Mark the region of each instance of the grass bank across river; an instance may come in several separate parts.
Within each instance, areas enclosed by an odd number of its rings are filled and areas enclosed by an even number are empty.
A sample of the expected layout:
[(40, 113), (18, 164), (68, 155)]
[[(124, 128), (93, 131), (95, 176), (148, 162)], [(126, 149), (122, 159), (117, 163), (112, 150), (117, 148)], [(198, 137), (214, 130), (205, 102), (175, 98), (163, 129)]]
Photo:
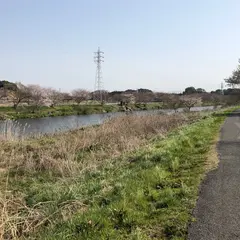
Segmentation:
[(201, 113), (189, 113), (166, 116), (130, 116), (118, 118), (97, 127), (65, 134), (20, 142), (3, 143), (0, 155), (0, 164), (2, 183), (0, 201), (0, 238), (7, 239), (14, 237), (25, 239), (90, 239), (112, 239), (186, 239), (187, 227), (197, 196), (199, 184), (207, 168), (211, 163), (208, 157), (209, 151), (215, 143), (224, 116), (212, 116)]
[[(125, 111), (126, 107), (115, 104), (94, 105), (92, 104), (86, 105), (88, 104), (82, 104), (80, 105), (61, 105), (53, 107), (40, 107), (36, 109), (31, 106), (19, 106), (16, 110), (12, 107), (0, 107), (0, 120), (9, 119), (17, 119), (30, 118), (51, 117), (59, 116), (76, 115), (83, 115), (99, 113), (118, 112)], [(127, 109), (136, 110), (142, 110), (161, 109), (161, 103), (147, 103), (145, 104), (133, 104), (128, 106)]]

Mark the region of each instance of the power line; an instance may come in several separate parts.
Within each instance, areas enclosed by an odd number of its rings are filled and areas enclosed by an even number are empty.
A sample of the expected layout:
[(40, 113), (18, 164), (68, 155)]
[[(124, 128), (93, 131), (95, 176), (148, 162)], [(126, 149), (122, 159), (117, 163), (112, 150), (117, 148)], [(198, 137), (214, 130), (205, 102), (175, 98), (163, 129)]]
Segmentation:
[(97, 52), (94, 52), (94, 61), (96, 64), (97, 65), (95, 79), (94, 94), (93, 99), (97, 101), (103, 102), (103, 86), (102, 69), (102, 62), (104, 62), (104, 52), (101, 51), (99, 47)]

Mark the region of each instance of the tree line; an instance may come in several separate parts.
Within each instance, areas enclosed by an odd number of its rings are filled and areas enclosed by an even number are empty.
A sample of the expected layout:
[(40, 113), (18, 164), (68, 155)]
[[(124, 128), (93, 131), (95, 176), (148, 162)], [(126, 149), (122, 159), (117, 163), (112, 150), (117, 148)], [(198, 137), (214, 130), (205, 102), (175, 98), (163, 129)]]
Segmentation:
[[(106, 102), (109, 103), (118, 103), (124, 105), (140, 103), (161, 102), (163, 107), (175, 109), (182, 107), (188, 108), (189, 109), (194, 106), (207, 105), (218, 105), (239, 103), (240, 99), (240, 93), (239, 89), (240, 83), (240, 65), (238, 65), (237, 69), (233, 71), (231, 76), (224, 80), (230, 88), (223, 90), (219, 89), (209, 92), (202, 88), (187, 87), (182, 93), (175, 94), (171, 93), (155, 92), (149, 89), (145, 89), (141, 88), (136, 90), (132, 89), (128, 89), (124, 91), (114, 91), (110, 92), (106, 91), (101, 91), (103, 101), (102, 104)], [(18, 106), (24, 103), (30, 105), (33, 109), (37, 109), (41, 106), (48, 106), (53, 107), (65, 103), (72, 103), (81, 104), (82, 102), (94, 100), (95, 95), (99, 94), (99, 92), (91, 92), (84, 89), (75, 89), (69, 93), (67, 92), (62, 92), (52, 88), (47, 88), (32, 84), (24, 85), (20, 82), (12, 83), (4, 80), (0, 82), (0, 100), (4, 99), (12, 104), (13, 108), (17, 109)]]

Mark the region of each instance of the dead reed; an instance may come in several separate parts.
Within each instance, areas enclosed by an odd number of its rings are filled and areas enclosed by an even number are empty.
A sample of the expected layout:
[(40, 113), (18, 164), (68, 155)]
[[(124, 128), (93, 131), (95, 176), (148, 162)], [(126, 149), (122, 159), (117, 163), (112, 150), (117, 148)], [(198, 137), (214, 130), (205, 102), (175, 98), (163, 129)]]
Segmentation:
[(62, 176), (71, 175), (90, 168), (96, 168), (100, 164), (104, 164), (105, 160), (114, 158), (126, 153), (137, 149), (147, 143), (152, 138), (158, 136), (165, 136), (169, 131), (192, 121), (198, 118), (198, 114), (177, 114), (173, 115), (128, 116), (115, 118), (97, 127), (90, 127), (83, 129), (40, 138), (11, 142), (5, 142), (0, 154), (0, 168), (6, 168), (17, 169), (23, 171), (44, 171), (49, 170)]
[[(152, 137), (164, 137), (170, 131), (200, 118), (200, 114), (187, 114), (135, 116), (134, 116), (124, 116), (112, 119), (97, 127), (88, 127), (84, 129), (50, 136), (41, 137), (37, 139), (19, 140), (9, 139), (12, 141), (1, 141), (0, 158), (0, 176), (1, 180), (0, 211), (0, 239), (18, 239), (22, 235), (26, 236), (42, 225), (51, 224), (51, 216), (44, 212), (44, 208), (40, 206), (47, 203), (39, 202), (37, 205), (30, 207), (25, 203), (24, 196), (19, 192), (9, 192), (8, 179), (10, 173), (14, 172), (16, 176), (21, 178), (29, 173), (46, 173), (53, 174), (62, 179), (77, 176), (87, 170), (90, 171), (95, 169), (111, 160), (147, 145)], [(84, 209), (84, 205), (80, 202), (76, 201), (71, 201), (60, 206), (56, 214), (62, 214), (63, 218), (67, 218), (70, 210), (75, 211)]]

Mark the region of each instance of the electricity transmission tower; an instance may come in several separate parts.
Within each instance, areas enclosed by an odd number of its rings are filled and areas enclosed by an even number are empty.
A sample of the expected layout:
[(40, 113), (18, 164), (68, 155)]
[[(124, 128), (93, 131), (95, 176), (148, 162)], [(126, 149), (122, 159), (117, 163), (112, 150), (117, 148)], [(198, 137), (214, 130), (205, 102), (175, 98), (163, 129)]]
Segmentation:
[(99, 101), (102, 103), (104, 101), (103, 90), (102, 72), (102, 62), (104, 62), (104, 52), (101, 51), (99, 47), (97, 52), (94, 52), (94, 62), (96, 63), (97, 67), (96, 69), (95, 84), (93, 98), (94, 100)]
[(224, 93), (223, 88), (224, 90), (224, 84), (225, 83), (221, 82), (221, 92), (222, 96)]

